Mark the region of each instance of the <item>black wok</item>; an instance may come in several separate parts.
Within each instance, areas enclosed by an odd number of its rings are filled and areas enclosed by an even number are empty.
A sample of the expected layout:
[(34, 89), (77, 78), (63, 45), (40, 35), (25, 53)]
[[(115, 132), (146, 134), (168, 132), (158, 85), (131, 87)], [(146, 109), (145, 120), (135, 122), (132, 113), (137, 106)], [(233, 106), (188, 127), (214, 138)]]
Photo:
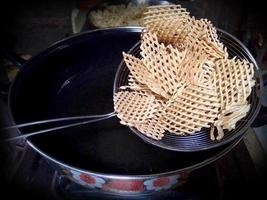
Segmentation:
[[(232, 149), (240, 140), (240, 137), (223, 146), (207, 151), (183, 153), (162, 149), (147, 143), (137, 136), (127, 127), (121, 125), (116, 117), (102, 122), (52, 132), (27, 138), (27, 143), (35, 150), (42, 155), (65, 176), (89, 188), (118, 194), (134, 194), (147, 193), (171, 188), (183, 184), (191, 171), (204, 166), (214, 161)], [(140, 40), (140, 28), (116, 28), (91, 31), (67, 38), (53, 45), (24, 63), (10, 89), (8, 101), (10, 114), (15, 124), (26, 122), (66, 116), (88, 115), (108, 113), (113, 111), (113, 84), (115, 75), (122, 58), (122, 51), (126, 52), (136, 43)], [(27, 129), (19, 129), (19, 135), (30, 130)]]

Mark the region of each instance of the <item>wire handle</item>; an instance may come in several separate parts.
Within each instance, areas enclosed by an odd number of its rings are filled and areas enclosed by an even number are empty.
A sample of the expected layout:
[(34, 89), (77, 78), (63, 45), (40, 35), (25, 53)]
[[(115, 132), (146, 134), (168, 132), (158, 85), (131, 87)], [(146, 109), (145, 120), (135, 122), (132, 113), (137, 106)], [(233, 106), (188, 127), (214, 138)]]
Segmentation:
[[(29, 133), (26, 133), (22, 135), (6, 139), (3, 140), (3, 142), (7, 142), (15, 140), (24, 138), (25, 139), (31, 136), (32, 136), (53, 131), (63, 129), (81, 125), (89, 124), (92, 123), (105, 120), (113, 117), (117, 115), (116, 114), (115, 111), (110, 113), (101, 115), (78, 116), (72, 117), (57, 118), (53, 119), (37, 121), (33, 122), (25, 123), (12, 126), (3, 128), (2, 130), (14, 129), (16, 128), (31, 127), (36, 125), (45, 124), (49, 124), (55, 122), (68, 121), (84, 119), (91, 119), (85, 121), (73, 123), (52, 128), (50, 128), (42, 130)], [(97, 119), (92, 119), (92, 118), (96, 118)]]

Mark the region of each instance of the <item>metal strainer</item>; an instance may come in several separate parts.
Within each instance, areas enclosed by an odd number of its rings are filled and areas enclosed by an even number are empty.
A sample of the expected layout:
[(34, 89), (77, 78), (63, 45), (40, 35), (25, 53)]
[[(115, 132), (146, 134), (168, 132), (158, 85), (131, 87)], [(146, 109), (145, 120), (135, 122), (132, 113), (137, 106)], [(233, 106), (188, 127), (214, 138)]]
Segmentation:
[[(263, 86), (262, 78), (260, 74), (259, 68), (255, 60), (249, 51), (237, 38), (226, 32), (222, 30), (217, 29), (218, 38), (224, 45), (228, 49), (228, 53), (230, 58), (236, 56), (237, 58), (244, 59), (251, 63), (253, 63), (255, 72), (254, 76), (256, 83), (252, 90), (251, 94), (248, 98), (248, 103), (251, 104), (250, 110), (245, 118), (236, 123), (236, 128), (230, 131), (224, 130), (225, 136), (219, 141), (212, 141), (210, 138), (210, 129), (204, 128), (197, 132), (193, 135), (188, 135), (182, 136), (173, 134), (167, 132), (164, 137), (160, 140), (155, 140), (143, 134), (133, 127), (129, 127), (134, 133), (140, 137), (146, 142), (157, 146), (162, 148), (176, 151), (187, 152), (192, 152), (196, 151), (205, 150), (218, 147), (226, 144), (243, 135), (253, 122), (257, 115), (261, 107), (260, 98)], [(129, 71), (124, 60), (119, 65), (114, 82), (113, 93), (117, 93), (120, 87), (128, 84), (128, 79)], [(136, 57), (141, 58), (140, 53), (140, 46), (141, 42), (139, 42), (131, 48), (128, 53), (133, 55)]]

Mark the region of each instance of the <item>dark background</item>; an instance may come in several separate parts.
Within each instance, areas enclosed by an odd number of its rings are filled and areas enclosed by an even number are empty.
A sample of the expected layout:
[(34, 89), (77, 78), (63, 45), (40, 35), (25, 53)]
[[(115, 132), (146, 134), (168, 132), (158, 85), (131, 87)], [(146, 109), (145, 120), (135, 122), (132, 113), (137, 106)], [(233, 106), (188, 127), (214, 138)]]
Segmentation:
[[(14, 48), (19, 53), (26, 53), (34, 54), (44, 49), (54, 42), (72, 33), (70, 16), (71, 10), (75, 7), (83, 6), (81, 2), (94, 2), (97, 0), (81, 0), (51, 1), (40, 0), (38, 1), (10, 1), (1, 1), (1, 35), (11, 34), (16, 38), (17, 42)], [(258, 31), (266, 40), (266, 31), (265, 8), (264, 1), (258, 0), (250, 1), (234, 0), (236, 1), (226, 0), (186, 0), (180, 1), (170, 0), (181, 4), (189, 10), (191, 14), (197, 17), (209, 18), (214, 25), (231, 33), (241, 39), (244, 37), (244, 32), (249, 32), (253, 33)], [(125, 2), (120, 0), (110, 0), (106, 2)]]

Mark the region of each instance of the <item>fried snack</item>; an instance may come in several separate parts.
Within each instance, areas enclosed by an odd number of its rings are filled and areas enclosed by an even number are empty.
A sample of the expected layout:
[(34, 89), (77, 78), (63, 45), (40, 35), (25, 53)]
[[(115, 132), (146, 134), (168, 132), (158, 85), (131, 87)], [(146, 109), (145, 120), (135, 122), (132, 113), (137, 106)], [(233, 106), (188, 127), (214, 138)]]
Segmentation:
[(114, 97), (115, 106), (115, 110), (118, 112), (118, 116), (121, 120), (121, 123), (130, 126), (135, 126), (133, 125), (138, 124), (142, 123), (148, 119), (153, 117), (153, 115), (159, 105), (156, 101), (155, 97), (152, 95), (148, 95), (148, 94), (137, 91), (119, 91)]
[(192, 134), (204, 127), (210, 127), (209, 124), (214, 122), (217, 117), (220, 106), (219, 100), (217, 97), (217, 93), (212, 89), (194, 85), (188, 85), (184, 91), (173, 101), (170, 102), (168, 106), (166, 106), (163, 112), (162, 123), (163, 127), (165, 127), (165, 130), (178, 135)]
[(218, 38), (215, 27), (211, 24), (211, 22), (206, 19), (202, 19), (198, 20), (193, 17), (189, 20), (189, 24), (190, 30), (185, 38), (186, 39), (182, 42), (187, 46), (185, 47), (192, 49), (192, 51), (204, 51), (208, 58), (214, 60), (228, 57), (228, 54), (226, 49), (223, 45), (218, 39)]
[(181, 63), (184, 59), (187, 51), (180, 52), (176, 49), (171, 46), (164, 46), (164, 44), (160, 44), (158, 40), (156, 35), (151, 33), (152, 32), (148, 31), (142, 34), (142, 41), (140, 49), (141, 49), (141, 56), (143, 57), (142, 62), (149, 72), (151, 77), (158, 83), (158, 87), (162, 91), (157, 91), (151, 90), (156, 93), (168, 99), (178, 90), (184, 87), (186, 82), (181, 77), (185, 71), (182, 67)]
[(182, 44), (182, 42), (189, 31), (188, 20), (190, 19), (189, 12), (187, 12), (185, 8), (183, 8), (179, 5), (166, 5), (164, 6), (153, 6), (149, 7), (147, 12), (144, 13), (144, 24), (147, 29), (156, 34), (159, 41), (160, 42), (166, 44), (170, 44), (177, 45)]
[(156, 113), (152, 118), (148, 119), (143, 123), (142, 124), (138, 124), (134, 127), (138, 130), (145, 135), (152, 138), (156, 140), (161, 140), (164, 135), (165, 130), (160, 121), (161, 114), (160, 113)]
[(157, 100), (154, 96), (144, 91), (131, 91), (123, 90), (119, 92), (114, 96), (115, 109), (118, 113), (117, 116), (121, 119), (120, 123), (127, 126), (134, 127), (146, 135), (155, 139), (160, 139), (163, 137), (164, 129), (157, 125), (159, 120), (158, 114), (164, 104), (162, 100)]
[(146, 85), (150, 90), (167, 98), (168, 96), (167, 92), (164, 89), (161, 83), (153, 77), (153, 76), (141, 60), (131, 55), (123, 53), (124, 59), (129, 69), (131, 74), (134, 78), (134, 79), (142, 84)]
[(126, 4), (112, 5), (104, 4), (102, 9), (95, 10), (90, 12), (89, 13), (88, 17), (90, 22), (96, 27), (101, 28), (113, 27), (118, 26), (143, 26), (143, 20), (142, 15), (145, 11), (147, 5), (145, 4), (135, 5), (131, 3)]
[(219, 113), (218, 118), (213, 124), (217, 127), (218, 133), (217, 139), (221, 139), (223, 136), (223, 129), (231, 130), (235, 128), (236, 123), (241, 119), (246, 116), (250, 108), (250, 106), (247, 101), (248, 96), (251, 94), (251, 88), (255, 85), (255, 81), (253, 79), (254, 74), (253, 65), (245, 60), (241, 60), (236, 58), (230, 59), (221, 59), (216, 62), (216, 73), (214, 74), (216, 82), (216, 90), (220, 97), (221, 108)]
[(197, 19), (190, 17), (188, 12), (179, 5), (157, 6), (148, 7), (148, 11), (144, 15), (145, 28), (141, 34), (140, 59), (130, 54), (123, 53), (124, 60), (130, 72), (128, 79), (128, 85), (122, 86), (119, 92), (115, 94), (114, 100), (115, 110), (117, 112), (122, 124), (134, 127), (142, 133), (151, 138), (158, 140), (162, 138), (166, 132), (168, 132), (178, 135), (194, 134), (204, 128), (210, 128), (210, 138), (213, 140), (219, 140), (223, 138), (224, 134), (223, 129), (229, 130), (234, 129), (237, 122), (246, 116), (250, 108), (247, 99), (250, 94), (255, 83), (253, 79), (254, 74), (253, 65), (245, 60), (241, 60), (236, 58), (229, 58), (226, 47), (220, 42), (214, 26), (206, 19)]

